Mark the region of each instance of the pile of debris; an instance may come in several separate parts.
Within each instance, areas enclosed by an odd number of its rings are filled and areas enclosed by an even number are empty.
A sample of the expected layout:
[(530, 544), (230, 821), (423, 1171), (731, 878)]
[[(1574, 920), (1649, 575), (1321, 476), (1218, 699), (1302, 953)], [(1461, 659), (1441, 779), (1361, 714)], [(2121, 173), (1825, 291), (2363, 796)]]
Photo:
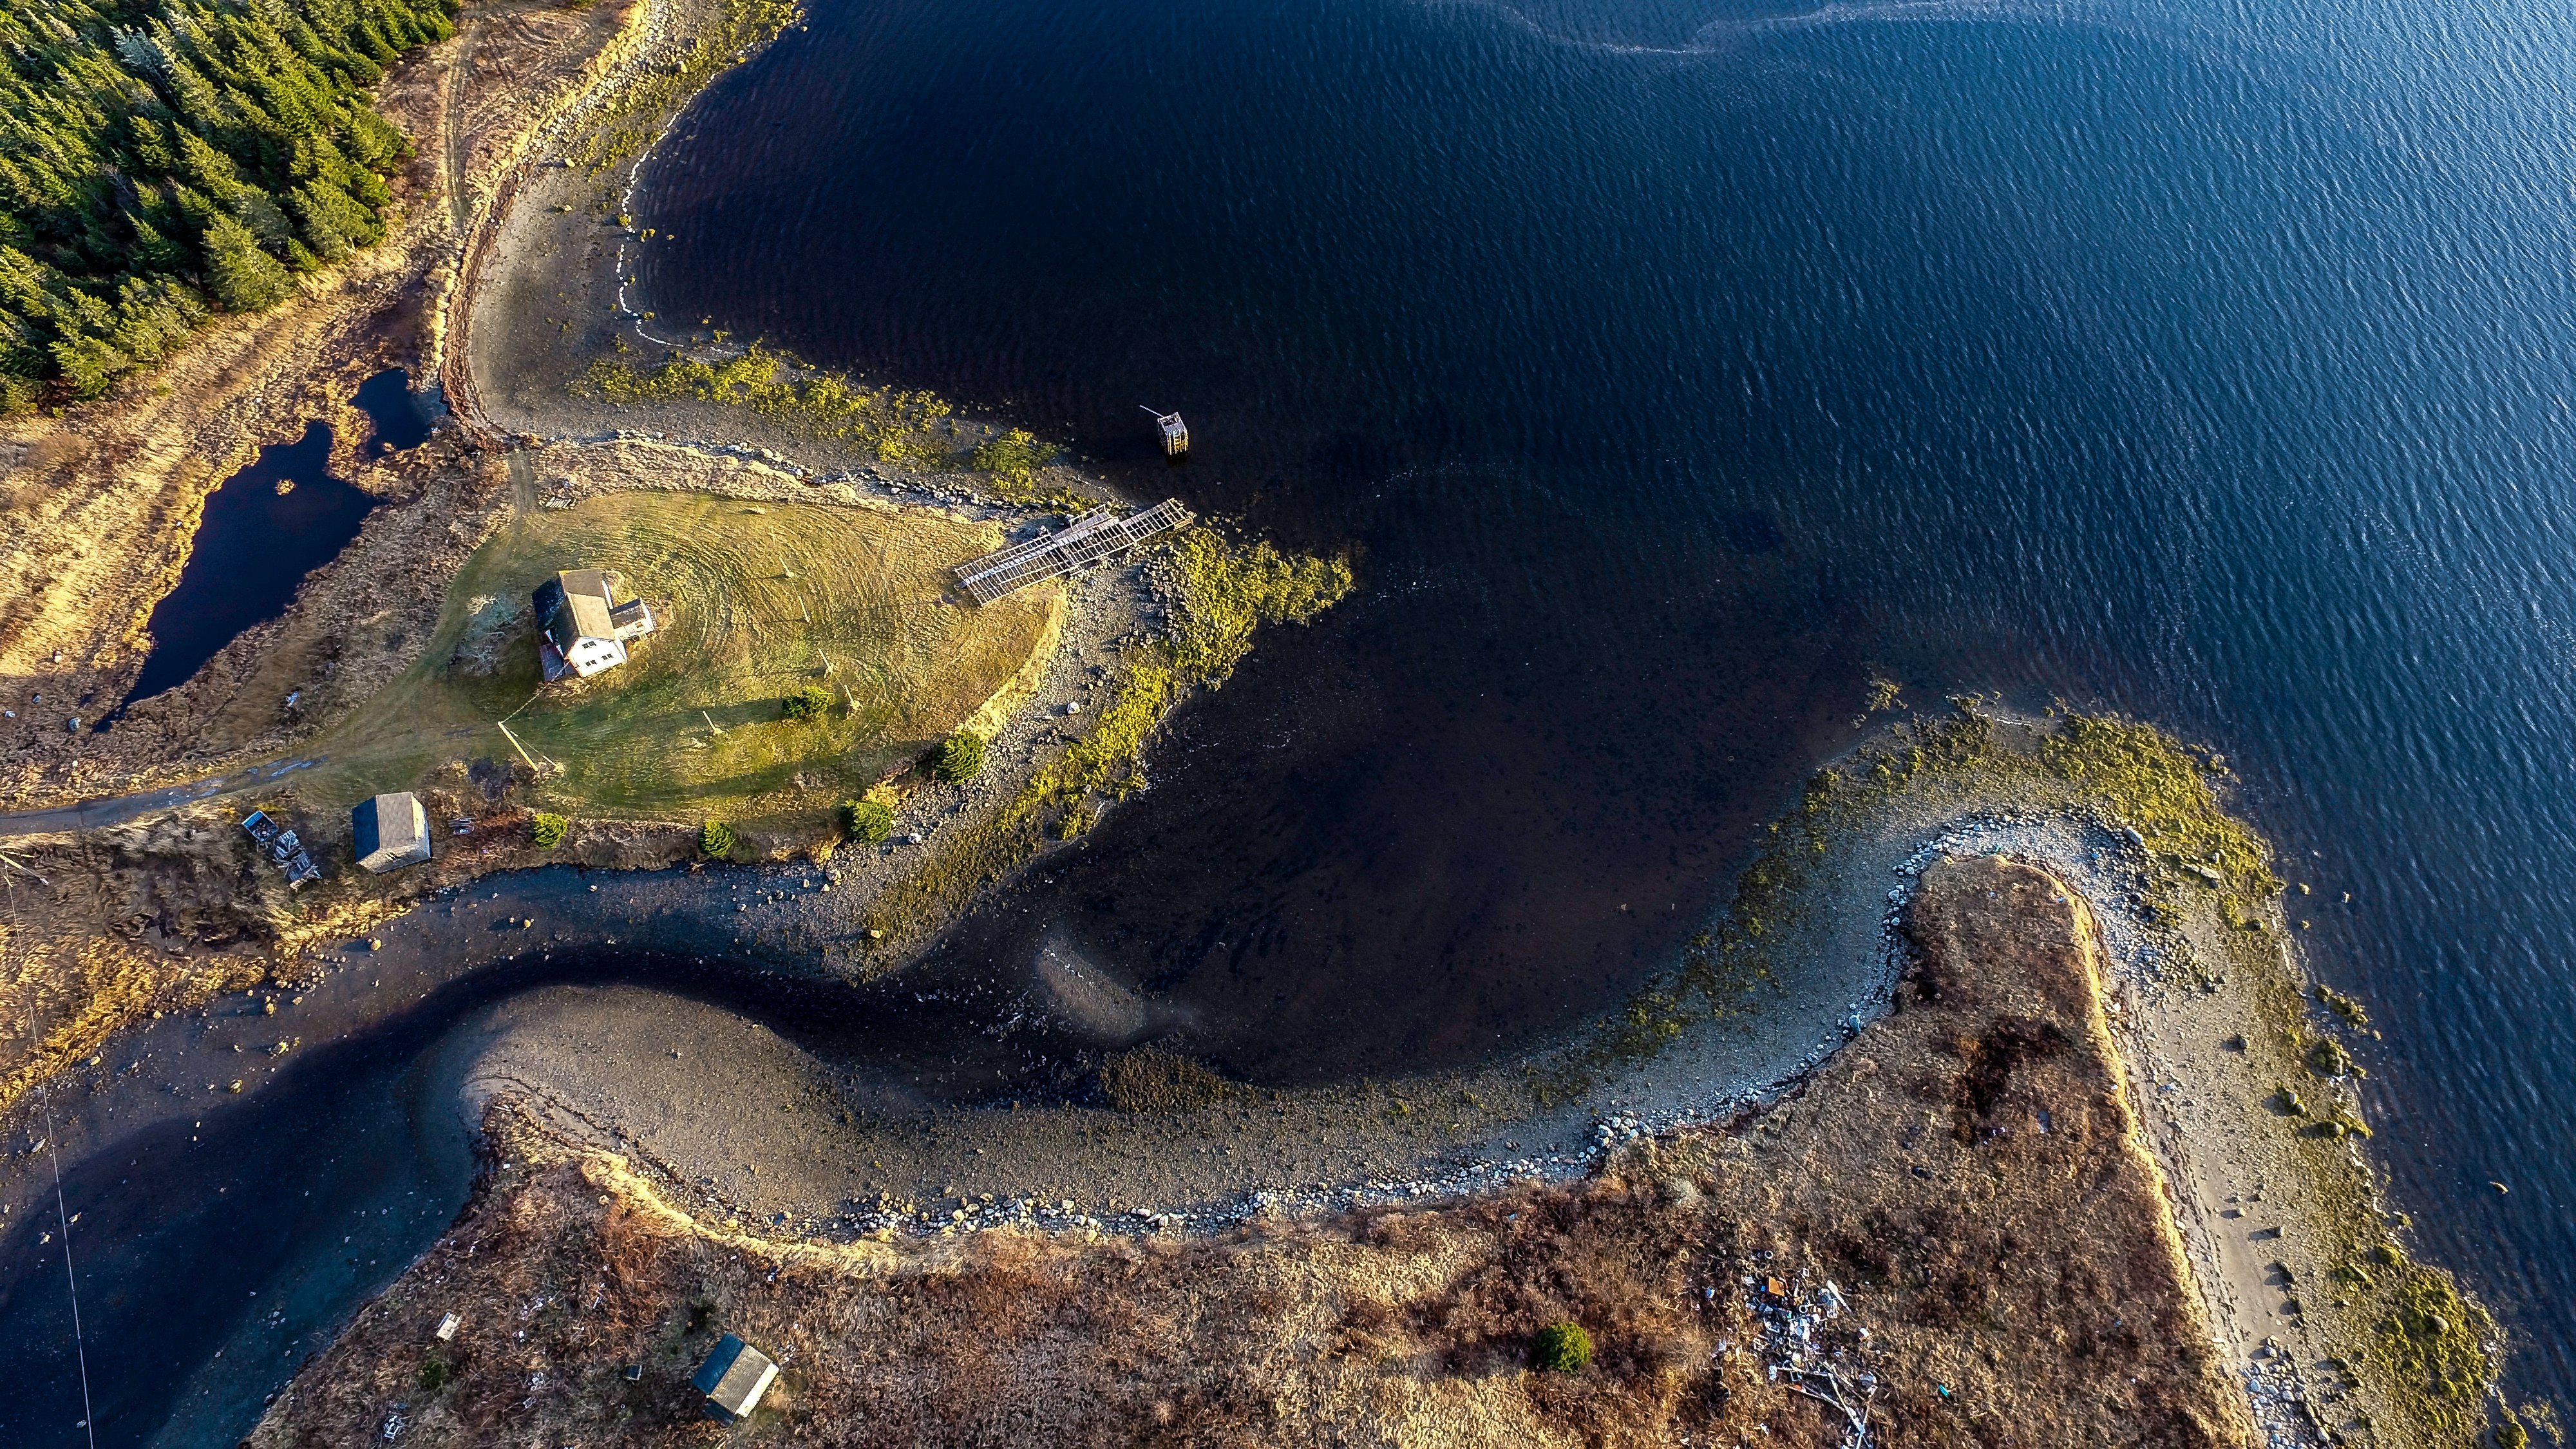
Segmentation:
[[(1748, 1292), (1747, 1307), (1764, 1334), (1759, 1350), (1768, 1377), (1842, 1414), (1846, 1428), (1838, 1449), (1868, 1449), (1872, 1442), (1871, 1412), (1878, 1384), (1876, 1374), (1837, 1363), (1843, 1351), (1820, 1342), (1820, 1329), (1844, 1312), (1847, 1305), (1839, 1286), (1828, 1279), (1812, 1296), (1804, 1291), (1802, 1282), (1746, 1275), (1740, 1280)], [(1857, 1334), (1865, 1341), (1869, 1331), (1862, 1327)]]
[(320, 878), (321, 873), (294, 830), (288, 828), (259, 810), (255, 810), (240, 822), (243, 829), (251, 835), (260, 850), (283, 871), (290, 888), (297, 888), (306, 883)]

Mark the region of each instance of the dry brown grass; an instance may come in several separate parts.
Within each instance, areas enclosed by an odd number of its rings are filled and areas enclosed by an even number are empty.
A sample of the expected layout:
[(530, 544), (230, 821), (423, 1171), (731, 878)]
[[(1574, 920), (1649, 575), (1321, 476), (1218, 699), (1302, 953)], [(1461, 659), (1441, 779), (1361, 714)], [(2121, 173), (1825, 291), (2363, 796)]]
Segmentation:
[(1, 843), (0, 883), (0, 1107), (5, 1107), (37, 1079), (96, 1052), (116, 1029), (155, 1012), (191, 1005), (220, 990), (245, 988), (267, 976), (273, 887), (240, 870), (233, 839), (242, 835), (220, 807), (195, 807), (82, 836), (44, 836)]
[[(1083, 1242), (1006, 1232), (922, 1244), (778, 1245), (712, 1233), (673, 1211), (615, 1160), (549, 1145), (507, 1109), (495, 1113), (495, 1150), (514, 1164), (485, 1186), (457, 1228), (296, 1382), (252, 1438), (263, 1449), (359, 1442), (404, 1403), (408, 1443), (711, 1442), (685, 1380), (717, 1333), (734, 1330), (782, 1358), (782, 1388), (737, 1440), (813, 1439), (845, 1445), (1405, 1444), (1409, 1445), (1836, 1444), (1840, 1425), (1764, 1373), (1745, 1278), (1781, 1277), (1809, 1293), (1835, 1279), (1851, 1302), (1818, 1339), (1843, 1367), (1879, 1375), (1878, 1441), (1893, 1445), (2235, 1445), (2250, 1438), (2241, 1404), (2218, 1370), (2151, 1163), (2139, 1148), (2102, 1016), (2088, 920), (2048, 875), (1987, 860), (1930, 871), (1914, 933), (1921, 953), (1897, 1014), (1870, 1028), (1788, 1104), (1745, 1121), (1624, 1153), (1590, 1182), (1521, 1188), (1449, 1207), (1247, 1227), (1224, 1239)], [(1527, 1361), (1538, 1329), (1569, 1318), (1588, 1328), (1598, 1354), (1579, 1374), (1539, 1373)], [(467, 1320), (453, 1347), (433, 1349), (428, 1330), (450, 1308)], [(450, 1378), (432, 1391), (422, 1367), (436, 1353)]]

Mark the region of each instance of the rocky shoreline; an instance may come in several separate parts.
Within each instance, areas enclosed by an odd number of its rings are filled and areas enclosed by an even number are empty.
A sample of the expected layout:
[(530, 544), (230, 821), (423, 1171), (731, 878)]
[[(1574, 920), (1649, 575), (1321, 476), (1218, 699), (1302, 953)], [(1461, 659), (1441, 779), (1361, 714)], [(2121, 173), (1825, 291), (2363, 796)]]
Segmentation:
[[(1035, 692), (998, 722), (993, 771), (968, 789), (916, 792), (888, 845), (817, 861), (592, 877), (495, 857), (496, 874), (325, 923), (299, 963), (228, 946), (131, 986), (121, 1009), (163, 1021), (114, 1038), (93, 1018), (56, 1035), (65, 1057), (90, 1051), (70, 1125), (44, 1132), (53, 1158), (97, 1152), (186, 1118), (256, 1111), (310, 1043), (356, 1046), (450, 993), (523, 972), (529, 989), (458, 1012), (440, 1036), (466, 1103), (519, 1115), (524, 1142), (606, 1158), (688, 1228), (762, 1254), (982, 1248), (1032, 1234), (1197, 1251), (1248, 1232), (1316, 1231), (1401, 1210), (1469, 1211), (1537, 1193), (1572, 1193), (1707, 1133), (1745, 1134), (1799, 1102), (1899, 1011), (1898, 983), (1916, 959), (1905, 925), (1928, 871), (1999, 854), (2062, 882), (2108, 963), (2103, 1008), (2224, 1371), (2240, 1383), (2270, 1444), (2322, 1444), (2357, 1416), (2386, 1425), (2435, 1422), (2375, 1325), (2407, 1269), (2347, 1280), (2357, 1242), (2402, 1250), (2356, 1133), (2312, 1130), (2361, 1118), (2356, 1085), (2309, 1072), (2307, 989), (2279, 902), (2157, 844), (2097, 788), (2049, 776), (2038, 763), (2061, 723), (1970, 715), (2001, 740), (1983, 760), (1908, 776), (1832, 821), (1779, 930), (1757, 947), (1763, 970), (1645, 1050), (1617, 1043), (1618, 1018), (1474, 1071), (1290, 1092), (1191, 1076), (1185, 1104), (1133, 1111), (1100, 1086), (1110, 1065), (1165, 1038), (1170, 1022), (1149, 995), (1074, 957), (857, 987), (845, 956), (869, 904), (944, 838), (990, 817), (1059, 745), (1158, 607), (1142, 568), (1089, 575)], [(575, 400), (569, 384), (638, 318), (619, 289), (630, 226), (604, 230), (581, 210), (596, 176), (490, 144), (480, 176), (511, 175), (465, 245), (448, 340), (424, 354), (497, 459), (440, 453), (441, 481), (400, 506), (447, 531), (442, 559), (507, 515), (682, 454), (703, 487), (1022, 517), (960, 477), (919, 476), (710, 405), (619, 412)], [(168, 781), (172, 767), (101, 757), (66, 768), (49, 742), (7, 781), (20, 802), (105, 780)], [(661, 54), (632, 36), (673, 37), (670, 4), (655, 0), (582, 63), (592, 82)], [(886, 1055), (819, 1035), (801, 1015), (860, 1004), (901, 1024)], [(9, 1225), (35, 1212), (37, 1157), (0, 1165)], [(276, 734), (268, 723), (189, 765), (233, 765)], [(2300, 1082), (2336, 1115), (2268, 1107), (2283, 1081)], [(619, 982), (616, 953), (661, 961), (648, 990)], [(531, 299), (558, 284), (576, 295), (577, 327)], [(125, 659), (109, 648), (82, 665), (100, 689)], [(1865, 778), (1881, 739), (1834, 767)], [(722, 1065), (673, 1070), (709, 1041)], [(276, 681), (214, 674), (245, 697)], [(383, 338), (332, 346), (378, 361)]]
[[(2017, 1440), (2062, 1431), (2101, 1444), (2247, 1444), (2251, 1437), (2205, 1325), (2117, 1070), (2081, 905), (2038, 869), (1980, 857), (1935, 865), (1904, 925), (1916, 948), (1903, 997), (1793, 1094), (1728, 1122), (1619, 1144), (1581, 1183), (1513, 1182), (1467, 1197), (1298, 1218), (1266, 1213), (1219, 1233), (1120, 1234), (1078, 1204), (1016, 1203), (988, 1230), (884, 1241), (814, 1243), (711, 1220), (617, 1154), (571, 1145), (515, 1097), (490, 1106), (493, 1160), (457, 1230), (280, 1395), (252, 1442), (283, 1445), (391, 1425), (441, 1441), (472, 1441), (497, 1411), (560, 1439), (594, 1423), (633, 1443), (688, 1433), (684, 1371), (720, 1327), (759, 1341), (786, 1367), (778, 1401), (751, 1428), (859, 1443), (1329, 1442), (1340, 1443), (1642, 1442), (1949, 1443), (1970, 1412)], [(1530, 1365), (1528, 1343), (1542, 1324), (1586, 1326), (1593, 1361), (1562, 1381)], [(1997, 1069), (1961, 1063), (1953, 1042), (2020, 1030), (2052, 1043)], [(464, 1326), (452, 1342), (423, 1349), (422, 1327), (449, 1312)]]

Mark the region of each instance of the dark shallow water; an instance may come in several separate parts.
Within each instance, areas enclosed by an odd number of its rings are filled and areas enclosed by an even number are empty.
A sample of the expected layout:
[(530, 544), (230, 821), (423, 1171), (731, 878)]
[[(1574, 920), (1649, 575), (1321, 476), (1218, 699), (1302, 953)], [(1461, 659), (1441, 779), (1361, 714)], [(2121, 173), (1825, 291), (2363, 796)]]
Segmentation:
[[(2365, 999), (2387, 1033), (2361, 1050), (2398, 1197), (2522, 1336), (2521, 1387), (2576, 1394), (2576, 972), (2576, 614), (2570, 167), (2576, 18), (2542, 0), (2174, 0), (2129, 4), (1408, 3), (818, 4), (811, 25), (715, 89), (647, 171), (644, 303), (894, 382), (930, 386), (1071, 441), (1145, 493), (1168, 489), (1304, 546), (1356, 545), (1366, 594), (1310, 632), (1271, 639), (1238, 681), (1182, 718), (1151, 793), (1112, 820), (1077, 864), (981, 916), (950, 951), (1007, 958), (1061, 920), (1101, 958), (1197, 1010), (1206, 1050), (1273, 1080), (1459, 1059), (1558, 1025), (1634, 983), (1719, 899), (1748, 827), (1838, 743), (1873, 666), (1927, 703), (1954, 689), (2120, 708), (2226, 749), (2298, 880), (2319, 970)], [(1198, 449), (1186, 469), (1161, 468), (1139, 403), (1183, 411)]]
[[(147, 625), (154, 644), (128, 700), (139, 702), (183, 683), (242, 631), (281, 615), (308, 574), (334, 557), (354, 537), (375, 499), (327, 471), (334, 433), (328, 425), (314, 421), (296, 443), (263, 446), (256, 461), (237, 472), (209, 495), (179, 583), (155, 608)], [(276, 491), (281, 482), (293, 485), (286, 493)]]
[[(328, 471), (334, 433), (327, 423), (313, 422), (297, 442), (264, 446), (255, 461), (226, 480), (208, 499), (180, 581), (155, 609), (147, 625), (154, 645), (127, 702), (149, 698), (184, 682), (241, 632), (283, 614), (303, 580), (353, 540), (375, 499)], [(430, 416), (412, 397), (404, 369), (388, 369), (363, 382), (351, 400), (372, 425), (363, 450), (369, 459), (417, 446), (430, 435)]]
[(408, 370), (394, 367), (380, 372), (363, 382), (352, 397), (352, 405), (369, 418), (372, 432), (363, 449), (369, 459), (419, 446), (431, 435), (434, 409), (411, 389)]
[[(11, 1393), (0, 1396), (0, 1445), (85, 1445), (82, 1381), (61, 1237), (68, 1215), (96, 1443), (109, 1449), (223, 1449), (249, 1431), (268, 1396), (451, 1224), (476, 1169), (462, 1085), (491, 1035), (485, 1008), (553, 985), (621, 982), (708, 1003), (883, 1082), (887, 1099), (935, 1105), (999, 1090), (1056, 1091), (1072, 1042), (1045, 1031), (990, 1032), (1020, 985), (928, 971), (867, 988), (825, 987), (704, 953), (740, 927), (713, 909), (692, 916), (685, 901), (766, 877), (617, 873), (594, 895), (584, 874), (557, 868), (490, 881), (467, 912), (450, 896), (383, 927), (385, 950), (357, 953), (273, 1017), (239, 994), (117, 1039), (100, 1067), (81, 1070), (9, 1114), (0, 1178), (0, 1341), (16, 1350)], [(666, 949), (520, 949), (498, 918), (524, 911), (558, 921), (654, 914), (676, 905), (682, 916)], [(64, 1144), (62, 1204), (58, 1210), (45, 1154), (20, 1155), (39, 1139)], [(290, 1036), (301, 1046), (279, 1062), (262, 1049)], [(477, 969), (451, 980), (461, 959)]]

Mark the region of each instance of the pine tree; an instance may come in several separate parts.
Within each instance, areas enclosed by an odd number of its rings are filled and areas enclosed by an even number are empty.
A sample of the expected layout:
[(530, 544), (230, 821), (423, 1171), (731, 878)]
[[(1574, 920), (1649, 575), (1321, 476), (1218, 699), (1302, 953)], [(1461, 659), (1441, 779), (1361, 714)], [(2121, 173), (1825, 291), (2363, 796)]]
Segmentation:
[(208, 257), (207, 278), (210, 293), (227, 311), (260, 312), (284, 300), (295, 288), (284, 266), (262, 249), (251, 232), (235, 220), (218, 217), (201, 238)]
[(0, 10), (0, 415), (32, 406), (50, 385), (76, 396), (97, 395), (128, 371), (158, 363), (217, 308), (259, 311), (293, 294), (289, 269), (318, 270), (382, 239), (388, 175), (410, 148), (362, 94), (403, 48), (452, 36), (453, 0), (32, 0)]

